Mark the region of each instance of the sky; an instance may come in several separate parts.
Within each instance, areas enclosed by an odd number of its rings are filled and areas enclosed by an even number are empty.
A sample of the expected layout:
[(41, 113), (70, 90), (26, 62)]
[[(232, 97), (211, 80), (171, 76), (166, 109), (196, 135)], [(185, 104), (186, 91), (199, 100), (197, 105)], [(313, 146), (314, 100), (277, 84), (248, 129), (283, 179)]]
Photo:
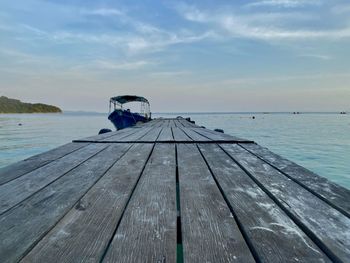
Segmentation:
[(65, 110), (108, 111), (109, 97), (126, 94), (134, 94), (148, 97), (153, 112), (264, 111), (350, 111), (350, 2), (346, 0), (202, 0), (198, 1), (112, 0), (0, 0), (0, 94), (30, 102), (40, 102), (57, 105)]

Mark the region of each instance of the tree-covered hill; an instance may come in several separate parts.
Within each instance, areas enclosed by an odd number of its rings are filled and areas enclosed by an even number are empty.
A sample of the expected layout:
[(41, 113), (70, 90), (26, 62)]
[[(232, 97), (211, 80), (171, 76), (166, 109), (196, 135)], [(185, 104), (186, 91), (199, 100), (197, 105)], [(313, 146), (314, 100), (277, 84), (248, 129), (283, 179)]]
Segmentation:
[(34, 104), (28, 103), (24, 103), (19, 100), (13, 99), (8, 98), (4, 96), (0, 96), (0, 113), (61, 113), (62, 111), (61, 109), (55, 106), (38, 103)]

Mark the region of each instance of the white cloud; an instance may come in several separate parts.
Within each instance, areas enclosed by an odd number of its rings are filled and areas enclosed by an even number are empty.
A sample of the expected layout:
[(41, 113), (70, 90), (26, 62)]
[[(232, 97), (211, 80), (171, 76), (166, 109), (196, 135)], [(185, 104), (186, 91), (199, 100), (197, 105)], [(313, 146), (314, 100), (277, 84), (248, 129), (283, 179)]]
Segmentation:
[(152, 77), (165, 77), (163, 78), (171, 77), (175, 77), (187, 75), (189, 75), (192, 73), (189, 71), (162, 71), (158, 72), (153, 72), (149, 74)]
[[(217, 84), (230, 86), (233, 85), (241, 85), (256, 84), (258, 85), (263, 83), (278, 82), (282, 82), (287, 83), (288, 81), (297, 80), (317, 80), (321, 81), (325, 79), (350, 79), (350, 73), (348, 72), (343, 72), (341, 73), (316, 74), (294, 75), (289, 75), (273, 76), (263, 77), (241, 78), (235, 78), (222, 80), (222, 81), (217, 83)], [(212, 83), (208, 83), (209, 86), (214, 84)]]
[(177, 9), (182, 16), (189, 21), (195, 22), (207, 25), (219, 35), (225, 35), (228, 37), (234, 37), (258, 39), (267, 41), (280, 40), (293, 40), (316, 39), (323, 39), (327, 40), (350, 38), (350, 27), (342, 27), (330, 29), (316, 29), (312, 30), (301, 27), (297, 29), (290, 29), (287, 25), (292, 25), (303, 20), (312, 20), (317, 18), (314, 14), (292, 13), (256, 13), (243, 15), (232, 12), (210, 12), (201, 11), (191, 6), (182, 5)]
[(300, 57), (309, 58), (323, 60), (329, 60), (333, 59), (333, 57), (328, 55), (318, 54), (302, 54), (298, 56)]
[(346, 28), (325, 30), (312, 30), (302, 29), (292, 30), (284, 28), (280, 28), (267, 25), (257, 26), (252, 26), (248, 24), (243, 21), (232, 16), (225, 16), (218, 19), (218, 24), (232, 34), (232, 36), (237, 36), (249, 38), (254, 38), (264, 40), (275, 40), (288, 39), (293, 40), (316, 39), (335, 39), (350, 38), (350, 28)]
[(89, 43), (109, 46), (131, 54), (142, 53), (150, 53), (162, 50), (167, 47), (173, 45), (191, 43), (200, 41), (204, 39), (216, 37), (214, 33), (210, 31), (199, 34), (188, 31), (173, 32), (162, 30), (156, 27), (136, 21), (134, 21), (137, 28), (137, 30), (132, 32), (115, 32), (111, 31), (107, 33), (96, 33), (92, 32), (88, 33), (79, 33), (68, 31), (58, 31), (50, 32), (28, 25), (18, 25), (14, 31), (17, 30), (17, 34), (22, 35), (16, 39), (28, 42), (39, 39), (52, 42), (69, 44), (72, 43)]
[(21, 24), (20, 26), (21, 28), (30, 32), (38, 36), (47, 36), (48, 34), (48, 33), (42, 30), (32, 26), (25, 24)]
[(105, 16), (118, 16), (123, 15), (125, 14), (121, 11), (117, 9), (113, 9), (101, 8), (102, 9), (88, 10), (84, 10), (83, 9), (82, 14), (88, 15)]
[(118, 70), (136, 70), (144, 67), (151, 64), (150, 62), (142, 60), (141, 61), (123, 62), (119, 62), (104, 60), (96, 60), (93, 64), (93, 66), (99, 68), (99, 69)]
[(335, 5), (334, 7), (332, 7), (331, 11), (335, 14), (339, 15), (340, 14), (350, 14), (350, 4), (343, 4), (339, 5)]
[(320, 5), (321, 3), (321, 1), (317, 0), (260, 0), (262, 1), (257, 1), (244, 5), (247, 7), (258, 7), (263, 6), (278, 7), (291, 8), (302, 7), (308, 5)]
[(207, 14), (204, 13), (199, 10), (195, 7), (184, 3), (182, 3), (175, 5), (175, 8), (178, 12), (181, 15), (186, 19), (190, 21), (201, 22), (205, 22), (209, 19), (208, 18)]

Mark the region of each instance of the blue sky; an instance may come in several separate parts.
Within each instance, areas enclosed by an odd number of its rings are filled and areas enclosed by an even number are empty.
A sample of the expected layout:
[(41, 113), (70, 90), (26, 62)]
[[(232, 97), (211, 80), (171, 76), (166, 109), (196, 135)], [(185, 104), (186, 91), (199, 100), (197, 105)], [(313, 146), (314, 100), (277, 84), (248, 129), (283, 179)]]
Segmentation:
[(145, 96), (151, 100), (152, 111), (331, 111), (350, 110), (350, 2), (338, 0), (295, 0), (181, 1), (144, 1), (50, 0), (0, 0), (0, 94), (28, 101), (56, 104), (66, 110), (77, 110), (106, 111), (109, 97), (122, 94), (136, 94)]

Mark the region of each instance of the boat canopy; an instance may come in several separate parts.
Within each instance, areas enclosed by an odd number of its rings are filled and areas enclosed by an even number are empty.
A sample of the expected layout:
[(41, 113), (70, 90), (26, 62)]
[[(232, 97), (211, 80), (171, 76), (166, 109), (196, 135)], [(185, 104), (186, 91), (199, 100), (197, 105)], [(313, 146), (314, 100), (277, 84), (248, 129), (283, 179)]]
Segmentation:
[(138, 96), (132, 95), (124, 95), (122, 96), (113, 97), (109, 100), (112, 102), (116, 102), (121, 105), (130, 102), (135, 102), (133, 101), (141, 102), (149, 104), (148, 100), (146, 98)]
[(140, 102), (141, 107), (140, 110), (139, 114), (143, 116), (148, 119), (149, 118), (151, 118), (150, 106), (149, 101), (145, 98), (140, 96), (132, 95), (121, 95), (123, 96), (118, 96), (110, 98), (109, 108), (109, 112), (111, 112), (112, 108), (112, 104), (115, 111), (118, 108), (116, 107), (120, 107), (120, 109), (123, 109), (123, 105), (126, 103), (133, 102)]

